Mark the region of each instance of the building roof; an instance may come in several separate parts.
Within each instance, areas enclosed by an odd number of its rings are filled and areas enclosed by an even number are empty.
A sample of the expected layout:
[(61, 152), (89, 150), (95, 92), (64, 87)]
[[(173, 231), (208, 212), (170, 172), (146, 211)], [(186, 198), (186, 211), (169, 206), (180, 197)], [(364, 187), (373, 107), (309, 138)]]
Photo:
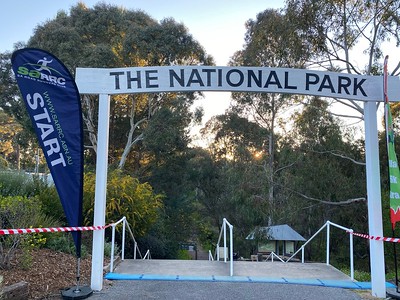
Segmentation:
[[(258, 230), (259, 233), (266, 237), (267, 240), (275, 240), (296, 241), (306, 241), (303, 237), (288, 225), (284, 224), (285, 225), (278, 225), (266, 227), (260, 227)], [(256, 229), (249, 234), (246, 238), (251, 240), (255, 239)]]

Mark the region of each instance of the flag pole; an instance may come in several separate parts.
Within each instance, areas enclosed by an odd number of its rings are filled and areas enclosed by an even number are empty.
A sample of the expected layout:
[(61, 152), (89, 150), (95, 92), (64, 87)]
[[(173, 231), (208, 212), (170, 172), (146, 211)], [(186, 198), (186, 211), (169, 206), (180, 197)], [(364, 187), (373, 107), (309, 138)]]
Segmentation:
[[(397, 257), (397, 253), (396, 244), (398, 243), (393, 243), (394, 262), (395, 273), (396, 291), (398, 293), (400, 293), (399, 288), (398, 282), (399, 284), (398, 275), (398, 268)], [(394, 239), (395, 235), (395, 230), (396, 229), (392, 228), (392, 236)]]
[[(388, 97), (388, 60), (389, 56), (386, 56), (384, 60), (383, 89), (384, 96), (385, 114), (385, 123), (386, 137), (388, 157), (388, 169), (389, 187), (390, 215), (390, 219), (392, 227), (392, 237), (395, 238), (395, 227), (398, 220), (395, 216), (397, 212), (397, 207), (395, 212), (393, 212), (392, 201), (393, 194), (397, 193), (397, 189), (392, 188), (394, 184), (399, 184), (398, 179), (400, 179), (398, 173), (394, 173), (392, 169), (394, 168), (398, 171), (398, 166), (396, 154), (394, 150), (394, 135), (392, 122), (392, 118), (390, 109), (390, 105)], [(397, 249), (396, 244), (398, 243), (393, 243), (393, 254), (395, 274), (396, 292), (399, 293), (398, 265), (397, 258)]]

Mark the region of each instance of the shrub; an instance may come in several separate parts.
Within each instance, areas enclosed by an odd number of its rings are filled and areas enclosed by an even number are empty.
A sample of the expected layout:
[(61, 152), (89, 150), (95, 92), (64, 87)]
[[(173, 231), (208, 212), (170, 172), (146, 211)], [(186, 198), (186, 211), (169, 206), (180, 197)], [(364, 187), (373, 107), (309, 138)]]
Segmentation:
[(43, 213), (55, 219), (60, 221), (60, 223), (65, 223), (67, 222), (63, 208), (55, 186), (47, 186), (40, 188), (38, 191), (37, 197), (40, 201), (42, 205), (42, 209)]
[(177, 259), (182, 260), (192, 260), (192, 258), (188, 252), (188, 251), (180, 249), (179, 251), (178, 249), (178, 255)]
[[(119, 170), (109, 172), (107, 190), (106, 217), (106, 222), (109, 223), (117, 221), (124, 216), (132, 227), (135, 235), (140, 236), (144, 235), (154, 223), (157, 219), (162, 205), (162, 195), (154, 193), (152, 187), (147, 183), (140, 183), (138, 179), (124, 174)], [(84, 191), (84, 206), (85, 224), (91, 225), (93, 221), (94, 198), (95, 186), (95, 174), (91, 173), (85, 174)]]
[[(105, 242), (104, 249), (104, 255), (105, 257), (109, 257), (111, 256), (112, 244), (111, 242)], [(114, 246), (114, 257), (120, 254), (120, 248), (116, 243)]]
[[(75, 245), (73, 241), (72, 236), (70, 233), (63, 233), (59, 232), (61, 233), (53, 233), (51, 237), (48, 240), (46, 246), (48, 248), (57, 251), (73, 255), (75, 255), (76, 251), (75, 249)], [(88, 255), (88, 251), (86, 245), (82, 243), (81, 250), (81, 257), (84, 258)]]
[[(50, 218), (45, 216), (41, 211), (41, 207), (40, 203), (36, 197), (32, 197), (28, 198), (24, 196), (10, 196), (6, 197), (0, 196), (0, 228), (11, 229), (38, 227), (42, 224), (45, 224), (49, 226), (54, 226), (54, 221)], [(15, 255), (15, 253), (18, 248), (29, 248), (32, 243), (28, 242), (35, 240), (34, 245), (43, 244), (45, 235), (41, 234), (35, 238), (34, 234), (16, 234), (12, 235), (0, 235), (0, 269), (9, 269), (11, 260)]]
[(0, 196), (17, 196), (24, 195), (29, 197), (33, 195), (34, 187), (34, 183), (32, 177), (25, 174), (21, 172), (9, 171), (0, 171)]

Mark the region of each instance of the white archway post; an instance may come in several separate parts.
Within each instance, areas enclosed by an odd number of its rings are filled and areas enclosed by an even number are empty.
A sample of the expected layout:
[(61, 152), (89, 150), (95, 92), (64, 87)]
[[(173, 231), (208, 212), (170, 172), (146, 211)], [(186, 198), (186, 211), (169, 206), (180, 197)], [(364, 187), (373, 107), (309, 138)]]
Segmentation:
[[(383, 237), (382, 213), (381, 196), (380, 179), (379, 156), (378, 131), (377, 126), (377, 107), (376, 103), (371, 101), (372, 102), (364, 102), (365, 145), (366, 166), (367, 188), (368, 217), (369, 229), (369, 235)], [(384, 265), (384, 250), (383, 241), (370, 240), (370, 255), (371, 275), (372, 295), (381, 298), (386, 298), (385, 272)]]
[[(98, 125), (97, 146), (96, 171), (95, 193), (94, 214), (94, 226), (105, 226), (106, 199), (107, 178), (108, 162), (109, 127), (110, 103), (110, 96), (106, 94), (99, 94), (99, 101)], [(104, 230), (95, 230), (93, 233), (92, 256), (91, 283), (91, 288), (96, 291), (102, 290), (103, 284), (103, 273), (104, 251)]]

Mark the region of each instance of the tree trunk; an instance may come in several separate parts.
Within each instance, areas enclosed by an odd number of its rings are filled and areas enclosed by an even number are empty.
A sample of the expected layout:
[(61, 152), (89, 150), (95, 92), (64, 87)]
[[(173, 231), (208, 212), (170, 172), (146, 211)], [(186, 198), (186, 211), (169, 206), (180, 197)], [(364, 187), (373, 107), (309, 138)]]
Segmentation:
[(135, 140), (133, 137), (134, 134), (139, 125), (148, 120), (146, 119), (148, 118), (144, 118), (139, 121), (135, 123), (135, 114), (136, 100), (134, 96), (132, 96), (132, 105), (130, 115), (130, 129), (128, 135), (126, 144), (118, 165), (118, 169), (123, 169), (125, 165), (128, 156), (133, 146), (138, 142), (142, 140), (143, 140), (143, 133), (142, 133), (135, 137)]
[(20, 145), (18, 144), (16, 144), (16, 158), (17, 170), (20, 171)]

